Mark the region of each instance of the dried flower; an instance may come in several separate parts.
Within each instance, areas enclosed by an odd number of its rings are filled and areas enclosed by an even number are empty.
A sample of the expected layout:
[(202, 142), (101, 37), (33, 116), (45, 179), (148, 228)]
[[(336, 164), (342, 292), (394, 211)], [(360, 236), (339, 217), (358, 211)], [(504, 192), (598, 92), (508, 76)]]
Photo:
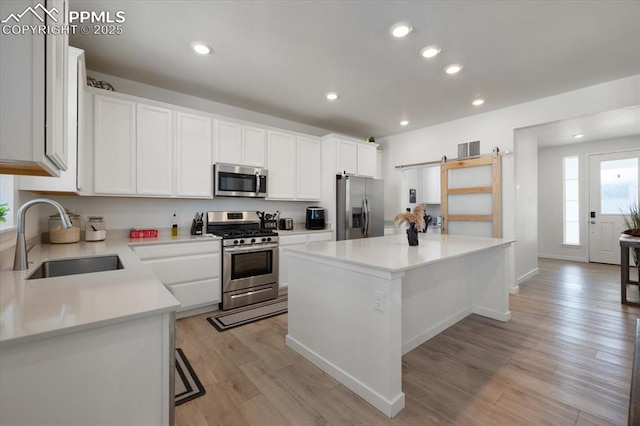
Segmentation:
[(420, 231), (424, 230), (426, 226), (424, 219), (424, 207), (420, 205), (417, 205), (412, 212), (403, 212), (399, 213), (394, 217), (394, 221), (400, 225), (406, 222), (406, 223), (415, 225)]

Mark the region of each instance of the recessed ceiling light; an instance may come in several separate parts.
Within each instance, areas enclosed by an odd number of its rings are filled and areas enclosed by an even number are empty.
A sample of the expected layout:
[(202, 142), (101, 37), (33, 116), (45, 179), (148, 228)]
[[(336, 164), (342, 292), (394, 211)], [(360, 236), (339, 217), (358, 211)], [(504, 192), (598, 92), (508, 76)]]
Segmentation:
[(326, 98), (329, 100), (336, 100), (338, 97), (337, 93), (331, 92), (326, 94)]
[(584, 136), (584, 134), (580, 134), (582, 133), (578, 134), (574, 134), (573, 137), (577, 139), (583, 138)]
[(193, 50), (197, 53), (201, 55), (206, 55), (210, 54), (212, 50), (210, 47), (203, 43), (197, 42), (193, 42), (191, 45)]
[(445, 72), (448, 74), (455, 74), (459, 72), (463, 67), (462, 65), (458, 64), (451, 64), (445, 68)]
[(441, 48), (437, 46), (433, 45), (423, 48), (420, 52), (421, 56), (425, 58), (432, 58), (439, 54), (441, 52)]
[(406, 120), (402, 120), (400, 123), (401, 126), (407, 126), (409, 123), (410, 122)]
[(403, 38), (407, 36), (412, 30), (412, 26), (409, 23), (405, 22), (400, 22), (395, 24), (390, 28), (390, 32), (394, 37), (399, 38)]
[(485, 103), (484, 99), (479, 98), (472, 101), (472, 105), (477, 106), (479, 106)]

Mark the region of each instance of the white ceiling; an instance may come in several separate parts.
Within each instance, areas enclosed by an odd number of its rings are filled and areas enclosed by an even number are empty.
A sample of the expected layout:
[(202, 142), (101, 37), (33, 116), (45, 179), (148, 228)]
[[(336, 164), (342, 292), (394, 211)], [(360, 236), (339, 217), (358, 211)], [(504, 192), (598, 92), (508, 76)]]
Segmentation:
[[(640, 73), (640, 1), (481, 1), (140, 1), (70, 0), (70, 10), (126, 12), (122, 35), (71, 35), (70, 44), (85, 50), (89, 69), (354, 136), (386, 136), (583, 87)], [(388, 32), (391, 25), (402, 20), (413, 24), (413, 32), (403, 40), (393, 39)], [(191, 41), (206, 41), (214, 51), (207, 57), (196, 56), (190, 49)], [(430, 60), (419, 57), (419, 50), (433, 43), (443, 48), (440, 55)], [(443, 67), (457, 61), (465, 68), (456, 76), (445, 75)], [(324, 94), (335, 90), (340, 96), (336, 102), (326, 101)], [(487, 100), (481, 108), (471, 106), (472, 99), (479, 96)], [(398, 124), (403, 118), (411, 122), (405, 128)]]

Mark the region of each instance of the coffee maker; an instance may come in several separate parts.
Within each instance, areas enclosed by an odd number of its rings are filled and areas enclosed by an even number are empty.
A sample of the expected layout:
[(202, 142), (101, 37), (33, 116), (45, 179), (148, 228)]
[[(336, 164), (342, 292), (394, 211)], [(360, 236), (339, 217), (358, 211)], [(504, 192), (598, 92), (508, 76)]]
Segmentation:
[(305, 223), (306, 225), (306, 229), (312, 230), (316, 230), (325, 229), (325, 209), (320, 207), (307, 207), (306, 212), (306, 219)]

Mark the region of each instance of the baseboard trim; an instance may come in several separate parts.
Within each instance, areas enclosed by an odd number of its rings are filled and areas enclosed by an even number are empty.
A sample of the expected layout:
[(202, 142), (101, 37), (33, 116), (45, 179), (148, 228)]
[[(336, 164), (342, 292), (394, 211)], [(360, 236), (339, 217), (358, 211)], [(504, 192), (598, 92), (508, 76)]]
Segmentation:
[(404, 355), (455, 324), (469, 315), (474, 311), (470, 308), (465, 308), (444, 319), (444, 320), (413, 337), (402, 343), (402, 355)]
[(585, 263), (588, 262), (588, 259), (581, 257), (568, 256), (549, 254), (539, 254), (538, 257), (541, 258), (551, 259), (558, 260), (563, 260), (570, 261), (581, 262)]
[(539, 268), (537, 267), (532, 270), (519, 277), (516, 281), (517, 285), (521, 284), (525, 281), (539, 274)]
[(366, 385), (318, 354), (313, 351), (289, 335), (286, 335), (286, 344), (295, 351), (347, 387), (390, 418), (392, 418), (405, 407), (405, 394), (402, 392), (390, 401)]
[(477, 306), (474, 306), (473, 313), (479, 315), (486, 317), (503, 322), (508, 322), (511, 318), (511, 311), (501, 312)]

